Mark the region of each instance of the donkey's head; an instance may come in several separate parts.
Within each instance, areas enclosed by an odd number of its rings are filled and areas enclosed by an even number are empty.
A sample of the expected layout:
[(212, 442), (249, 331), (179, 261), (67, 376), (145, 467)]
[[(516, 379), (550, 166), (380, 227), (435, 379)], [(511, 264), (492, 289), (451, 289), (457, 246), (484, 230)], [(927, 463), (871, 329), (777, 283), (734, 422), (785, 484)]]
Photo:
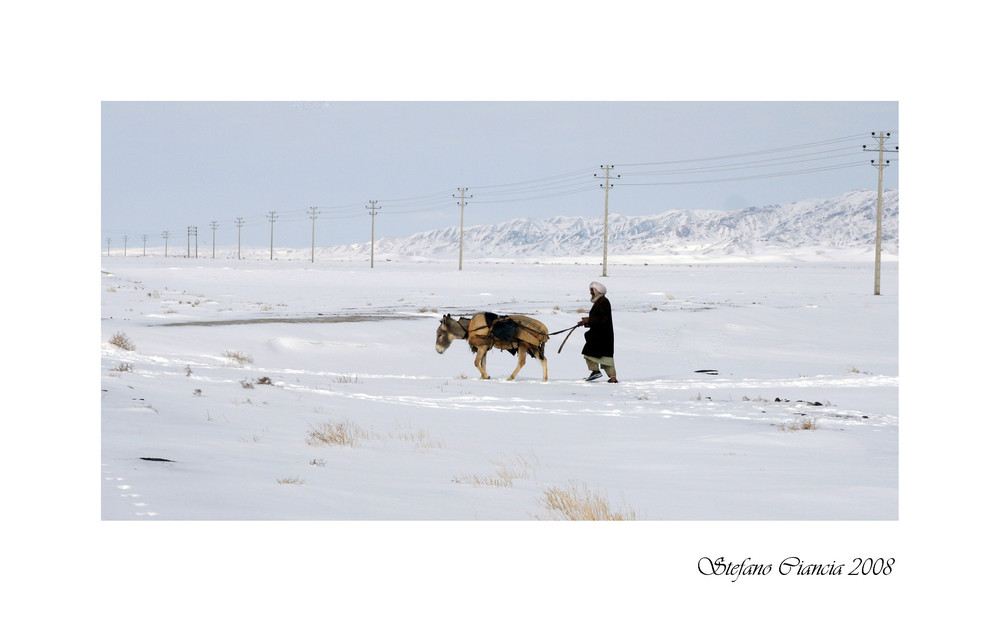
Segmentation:
[(436, 343), (435, 348), (438, 353), (443, 353), (451, 344), (454, 339), (462, 337), (464, 331), (459, 323), (449, 315), (442, 316), (442, 319), (436, 333)]

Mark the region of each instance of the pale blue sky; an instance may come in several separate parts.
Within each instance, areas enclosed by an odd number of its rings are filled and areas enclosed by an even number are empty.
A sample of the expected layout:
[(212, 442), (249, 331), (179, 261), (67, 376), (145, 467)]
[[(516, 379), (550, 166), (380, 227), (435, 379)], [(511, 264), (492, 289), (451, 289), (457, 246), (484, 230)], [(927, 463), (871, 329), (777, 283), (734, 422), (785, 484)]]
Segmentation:
[[(301, 248), (310, 245), (310, 207), (319, 207), (315, 238), (319, 246), (368, 241), (371, 234), (368, 201), (377, 200), (376, 237), (401, 235), (459, 224), (458, 187), (469, 187), (465, 226), (499, 222), (517, 217), (603, 216), (602, 165), (615, 165), (609, 211), (629, 215), (650, 215), (673, 209), (729, 209), (832, 196), (858, 188), (876, 188), (877, 174), (861, 144), (873, 145), (871, 131), (893, 132), (889, 144), (897, 145), (898, 105), (894, 102), (107, 102), (101, 104), (102, 246), (110, 237), (115, 248), (127, 234), (133, 244), (145, 234), (158, 242), (164, 229), (181, 245), (188, 227), (197, 225), (200, 235), (210, 235), (210, 222), (218, 222), (217, 244), (235, 245), (237, 217), (244, 219), (243, 245), (262, 246), (269, 244), (270, 213), (275, 212), (275, 246)], [(885, 188), (898, 187), (895, 161), (885, 171)]]

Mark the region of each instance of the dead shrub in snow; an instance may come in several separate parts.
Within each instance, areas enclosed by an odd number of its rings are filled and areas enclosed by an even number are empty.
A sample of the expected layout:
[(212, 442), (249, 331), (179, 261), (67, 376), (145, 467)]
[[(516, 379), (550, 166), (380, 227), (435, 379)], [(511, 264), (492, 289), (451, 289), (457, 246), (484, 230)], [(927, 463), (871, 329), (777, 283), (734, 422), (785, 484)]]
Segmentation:
[(109, 341), (110, 344), (123, 350), (130, 351), (134, 351), (136, 348), (124, 332), (119, 331), (115, 333)]
[(373, 433), (364, 430), (354, 423), (349, 421), (336, 422), (332, 421), (324, 423), (309, 430), (306, 443), (312, 446), (334, 445), (354, 447), (362, 440), (366, 440), (376, 437)]
[(598, 493), (591, 492), (586, 485), (571, 482), (567, 488), (551, 487), (546, 490), (542, 502), (548, 511), (548, 516), (536, 516), (535, 519), (543, 520), (621, 521), (628, 520), (637, 520), (635, 511), (627, 507), (623, 510), (613, 510), (605, 497)]
[(815, 430), (820, 427), (818, 421), (814, 418), (805, 418), (803, 419), (795, 420), (789, 423), (783, 423), (776, 426), (779, 431), (788, 431)]
[(236, 351), (228, 350), (223, 353), (223, 356), (229, 359), (232, 365), (240, 367), (250, 364), (252, 364), (253, 360), (252, 356), (246, 353)]

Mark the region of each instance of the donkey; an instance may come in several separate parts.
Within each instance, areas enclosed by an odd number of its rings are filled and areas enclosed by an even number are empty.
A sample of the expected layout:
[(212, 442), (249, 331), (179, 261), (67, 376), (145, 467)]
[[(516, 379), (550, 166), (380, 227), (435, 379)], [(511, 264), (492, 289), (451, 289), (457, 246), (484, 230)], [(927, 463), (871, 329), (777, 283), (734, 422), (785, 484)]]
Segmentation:
[(436, 349), (438, 353), (443, 353), (455, 339), (463, 339), (468, 341), (472, 351), (476, 353), (474, 364), (481, 374), (482, 379), (490, 379), (485, 368), (486, 353), (492, 348), (496, 348), (506, 350), (518, 356), (518, 364), (508, 379), (513, 381), (526, 362), (526, 354), (539, 359), (543, 372), (543, 381), (547, 381), (547, 360), (544, 353), (545, 343), (548, 339), (548, 331), (544, 324), (530, 317), (521, 315), (500, 316), (490, 313), (479, 313), (470, 318), (462, 317), (456, 320), (450, 314), (443, 316), (436, 334)]

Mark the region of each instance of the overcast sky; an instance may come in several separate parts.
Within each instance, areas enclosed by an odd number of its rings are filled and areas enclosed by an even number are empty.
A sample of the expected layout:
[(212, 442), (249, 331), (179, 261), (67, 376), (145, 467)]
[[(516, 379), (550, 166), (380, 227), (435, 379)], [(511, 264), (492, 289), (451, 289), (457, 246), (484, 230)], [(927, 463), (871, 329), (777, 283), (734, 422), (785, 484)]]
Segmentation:
[[(237, 218), (243, 219), (242, 241), (245, 246), (268, 246), (273, 213), (275, 246), (304, 248), (310, 245), (310, 208), (317, 207), (316, 243), (320, 246), (369, 241), (371, 234), (370, 201), (376, 201), (375, 237), (402, 235), (460, 224), (459, 187), (469, 188), (464, 225), (494, 223), (518, 217), (604, 216), (603, 165), (613, 165), (610, 212), (644, 216), (674, 209), (733, 209), (839, 195), (853, 189), (876, 189), (878, 175), (862, 145), (877, 146), (871, 132), (891, 132), (887, 146), (899, 145), (897, 102), (455, 102), (134, 102), (105, 100), (101, 106), (101, 245), (121, 246), (125, 235), (135, 247), (144, 233), (161, 245), (163, 231), (169, 231), (172, 243), (183, 245), (188, 227), (198, 227), (200, 236), (210, 236), (213, 220), (219, 246), (236, 245)], [(895, 161), (885, 171), (885, 188), (899, 187)]]

